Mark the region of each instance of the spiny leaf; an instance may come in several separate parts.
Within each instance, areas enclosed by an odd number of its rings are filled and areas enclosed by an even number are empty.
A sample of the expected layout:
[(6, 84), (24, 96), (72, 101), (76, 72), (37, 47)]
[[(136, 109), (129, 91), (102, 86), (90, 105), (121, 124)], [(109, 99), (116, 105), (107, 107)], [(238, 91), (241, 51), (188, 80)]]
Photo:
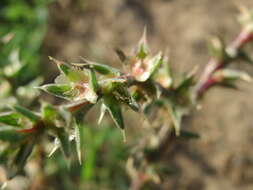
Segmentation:
[(55, 64), (56, 63), (58, 67), (61, 72), (62, 73), (72, 82), (83, 82), (87, 81), (87, 77), (85, 71), (79, 70), (72, 67), (64, 62), (56, 60), (55, 58), (49, 57), (51, 61), (52, 60)]
[(96, 75), (93, 68), (92, 69), (91, 68), (89, 72), (90, 82), (90, 86), (91, 86), (93, 91), (96, 92), (99, 88), (99, 86)]
[(168, 106), (171, 116), (173, 124), (173, 125), (175, 129), (176, 136), (180, 136), (181, 128), (181, 123), (183, 115), (183, 114), (182, 110), (174, 105), (170, 105), (172, 106)]
[(69, 138), (68, 134), (63, 130), (65, 129), (59, 128), (57, 130), (57, 134), (56, 134), (60, 142), (61, 146), (61, 148), (63, 152), (67, 159), (69, 158), (71, 154), (71, 150), (70, 145)]
[(58, 67), (60, 71), (66, 75), (68, 75), (71, 69), (70, 66), (68, 66), (65, 62), (61, 61), (58, 60), (50, 56), (49, 55), (49, 59), (55, 63)]
[(6, 124), (7, 125), (16, 126), (20, 126), (20, 122), (19, 124), (20, 119), (20, 115), (18, 113), (10, 112), (6, 112), (8, 113), (4, 113), (0, 114), (0, 123)]
[(216, 71), (213, 76), (214, 79), (218, 82), (229, 81), (238, 80), (242, 80), (247, 82), (251, 82), (252, 80), (251, 76), (245, 72), (241, 71), (239, 71), (231, 69), (223, 69)]
[(61, 143), (60, 142), (58, 138), (55, 138), (54, 141), (53, 149), (51, 150), (48, 156), (49, 157), (50, 157), (55, 153), (58, 148), (60, 148)]
[(33, 136), (28, 142), (22, 145), (17, 154), (13, 162), (10, 166), (8, 177), (8, 179), (10, 179), (14, 177), (23, 169), (25, 165), (27, 160), (31, 154), (35, 145), (37, 138), (36, 140), (36, 136)]
[(194, 85), (194, 78), (195, 70), (194, 70), (186, 76), (180, 83), (177, 87), (176, 90), (177, 93), (184, 93), (188, 90)]
[(124, 129), (124, 123), (122, 114), (121, 107), (119, 103), (112, 94), (108, 95), (103, 96), (103, 101), (112, 118), (118, 128), (119, 127), (120, 129)]
[(147, 80), (154, 75), (161, 65), (162, 65), (163, 61), (163, 57), (161, 52), (160, 51), (157, 55), (152, 58), (148, 60), (145, 61), (147, 61), (146, 65), (147, 63), (147, 68), (142, 72), (144, 73), (138, 74), (135, 76), (138, 81), (143, 82)]
[(121, 85), (125, 85), (123, 84), (126, 83), (126, 80), (121, 78), (112, 78), (108, 79), (100, 81), (99, 86), (100, 84), (103, 93), (106, 94), (110, 93)]
[(146, 31), (146, 27), (145, 26), (143, 33), (143, 34), (138, 44), (137, 49), (137, 57), (141, 58), (139, 59), (144, 59), (149, 53), (149, 49), (147, 43)]
[(16, 105), (13, 107), (15, 111), (19, 113), (33, 122), (37, 122), (41, 119), (40, 116), (39, 116), (35, 113), (26, 108), (23, 107), (18, 105)]
[(69, 85), (65, 84), (46, 84), (48, 85), (44, 85), (40, 87), (38, 87), (46, 92), (58, 97), (69, 100), (71, 98), (74, 96), (74, 92), (73, 88)]
[(75, 129), (74, 127), (75, 132), (74, 130), (75, 141), (77, 154), (80, 165), (82, 162), (81, 145), (81, 138), (82, 140), (81, 135), (82, 131), (80, 122), (77, 122), (75, 119), (75, 127), (74, 125)]
[(150, 62), (152, 63), (152, 66), (150, 70), (150, 76), (154, 75), (155, 73), (163, 63), (164, 62), (162, 53), (160, 51), (155, 57), (154, 56)]
[(119, 86), (116, 90), (117, 94), (117, 97), (118, 95), (121, 101), (122, 99), (122, 103), (123, 102), (135, 111), (138, 112), (139, 110), (139, 106), (137, 102), (135, 100), (131, 95), (128, 90), (128, 89), (123, 86)]
[(113, 75), (118, 76), (120, 75), (120, 71), (118, 69), (111, 67), (107, 65), (102, 64), (90, 61), (84, 58), (81, 59), (85, 62), (83, 63), (71, 63), (72, 65), (82, 68), (90, 69), (92, 68), (97, 72), (103, 75)]
[(98, 124), (101, 124), (101, 122), (105, 114), (106, 110), (107, 107), (106, 107), (104, 103), (102, 103), (101, 106), (100, 111), (100, 115), (98, 120)]

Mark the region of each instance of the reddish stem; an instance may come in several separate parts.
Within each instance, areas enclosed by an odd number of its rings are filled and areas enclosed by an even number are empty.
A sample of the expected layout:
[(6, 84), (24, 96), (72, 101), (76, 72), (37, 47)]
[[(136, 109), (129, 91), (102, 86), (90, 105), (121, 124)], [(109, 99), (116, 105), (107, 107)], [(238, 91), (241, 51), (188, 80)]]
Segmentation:
[(90, 104), (89, 102), (82, 102), (84, 103), (77, 104), (70, 107), (68, 107), (68, 111), (72, 113), (78, 110), (84, 106)]
[(26, 129), (22, 129), (17, 131), (17, 132), (22, 133), (28, 134), (29, 133), (34, 133), (38, 131), (40, 129), (44, 127), (44, 122), (41, 120), (37, 122), (32, 128)]
[(37, 131), (37, 128), (35, 127), (31, 127), (33, 128), (26, 129), (22, 129), (17, 131), (17, 132), (22, 133), (28, 134), (29, 133), (33, 133)]
[[(227, 63), (226, 60), (220, 60), (213, 58), (211, 58), (208, 63), (201, 77), (196, 86), (195, 92), (196, 94), (196, 98), (200, 98), (208, 89), (216, 83), (216, 81), (211, 77), (213, 77), (213, 73), (222, 68)], [(242, 48), (249, 42), (253, 40), (253, 33), (246, 30), (242, 30), (240, 33), (231, 43), (226, 49), (230, 51), (231, 55), (230, 54), (231, 58), (236, 58), (238, 55), (238, 51)]]

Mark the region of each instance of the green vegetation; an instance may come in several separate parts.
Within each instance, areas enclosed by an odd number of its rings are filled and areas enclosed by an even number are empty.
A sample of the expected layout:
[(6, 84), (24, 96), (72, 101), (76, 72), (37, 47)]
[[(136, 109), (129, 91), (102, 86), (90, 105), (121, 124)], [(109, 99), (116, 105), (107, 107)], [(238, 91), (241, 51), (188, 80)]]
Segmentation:
[[(124, 69), (120, 70), (102, 63), (98, 63), (84, 59), (77, 63), (66, 63), (51, 57), (49, 58), (59, 68), (59, 74), (51, 84), (42, 84), (43, 80), (40, 71), (41, 48), (47, 28), (47, 9), (48, 1), (3, 0), (0, 6), (0, 22), (2, 26), (0, 30), (1, 41), (0, 48), (0, 64), (1, 68), (0, 77), (0, 108), (2, 112), (0, 116), (0, 139), (1, 143), (0, 162), (6, 171), (6, 181), (11, 180), (18, 175), (32, 175), (25, 166), (31, 162), (35, 162), (38, 169), (34, 182), (39, 181), (45, 189), (74, 189), (128, 189), (139, 190), (149, 183), (159, 184), (162, 173), (168, 170), (161, 161), (165, 147), (176, 140), (197, 139), (199, 135), (184, 129), (182, 122), (186, 115), (190, 115), (197, 107), (207, 91), (215, 86), (229, 87), (236, 88), (236, 80), (251, 81), (251, 77), (245, 72), (229, 68), (230, 64), (237, 64), (238, 60), (248, 63), (252, 63), (244, 48), (253, 39), (253, 12), (245, 12), (241, 18), (242, 30), (234, 41), (227, 45), (218, 39), (212, 40), (209, 46), (211, 58), (200, 78), (196, 76), (195, 70), (182, 74), (180, 81), (175, 80), (170, 61), (164, 53), (152, 54), (147, 42), (145, 31), (133, 54), (129, 55), (119, 49), (115, 50)], [(129, 137), (125, 131), (127, 127), (124, 120), (126, 108), (148, 119), (156, 114), (158, 123), (137, 129), (141, 131), (137, 139)], [(100, 117), (96, 115), (101, 126), (93, 126), (84, 118), (94, 106), (100, 107)], [(39, 90), (66, 101), (57, 106), (49, 102), (42, 101)], [(101, 121), (107, 112), (118, 129)]]

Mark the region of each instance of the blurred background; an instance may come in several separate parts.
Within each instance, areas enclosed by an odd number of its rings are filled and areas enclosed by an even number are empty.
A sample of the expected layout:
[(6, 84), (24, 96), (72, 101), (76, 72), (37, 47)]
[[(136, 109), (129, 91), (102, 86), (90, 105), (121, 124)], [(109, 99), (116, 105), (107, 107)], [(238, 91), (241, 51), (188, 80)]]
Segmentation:
[[(58, 74), (56, 66), (49, 62), (48, 55), (69, 62), (78, 62), (81, 56), (95, 61), (121, 67), (113, 49), (118, 46), (129, 53), (137, 43), (146, 25), (150, 47), (155, 52), (169, 50), (172, 61), (172, 66), (176, 72), (185, 72), (190, 70), (197, 64), (202, 69), (208, 61), (207, 42), (210, 36), (219, 36), (228, 41), (234, 38), (241, 28), (236, 19), (239, 11), (237, 7), (238, 3), (253, 9), (253, 0), (247, 0), (157, 0), (1, 0), (0, 5), (0, 109), (4, 110), (6, 104), (10, 105), (20, 101), (25, 105), (36, 107), (35, 99), (40, 94), (32, 87), (51, 82)], [(186, 125), (193, 131), (197, 131), (202, 138), (192, 141), (180, 141), (168, 151), (162, 160), (166, 168), (162, 174), (160, 184), (148, 184), (142, 189), (151, 190), (217, 190), (221, 189), (238, 190), (253, 190), (253, 153), (252, 149), (253, 141), (253, 103), (252, 99), (253, 91), (250, 84), (241, 83), (241, 91), (236, 91), (216, 88), (212, 89), (202, 101), (202, 109), (192, 115), (191, 119), (186, 121)], [(28, 175), (18, 177), (9, 182), (7, 189), (14, 190), (51, 190), (55, 189), (68, 190), (84, 189), (91, 190), (129, 190), (129, 179), (125, 171), (125, 166), (129, 151), (128, 147), (131, 142), (124, 144), (119, 131), (111, 124), (110, 120), (106, 121), (99, 128), (96, 124), (97, 114), (95, 109), (88, 117), (89, 124), (84, 129), (83, 136), (84, 140), (83, 149), (85, 153), (85, 161), (81, 166), (75, 161), (68, 169), (60, 153), (48, 158), (43, 151), (38, 150), (27, 166)], [(127, 113), (127, 125), (130, 129), (129, 136), (134, 132), (134, 127), (141, 124), (136, 114)], [(58, 105), (59, 100), (42, 94), (43, 99)], [(253, 76), (253, 69), (237, 63), (236, 67), (245, 69)], [(0, 169), (0, 181), (4, 178), (4, 172)], [(247, 49), (253, 50), (253, 45)], [(135, 132), (134, 138), (138, 138)]]

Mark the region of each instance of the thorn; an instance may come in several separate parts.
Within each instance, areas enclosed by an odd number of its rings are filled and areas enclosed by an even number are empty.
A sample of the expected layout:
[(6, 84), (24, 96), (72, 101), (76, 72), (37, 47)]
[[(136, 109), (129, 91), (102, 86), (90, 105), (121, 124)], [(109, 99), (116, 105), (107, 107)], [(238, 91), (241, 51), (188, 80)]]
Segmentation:
[(139, 43), (143, 43), (146, 44), (147, 42), (147, 28), (145, 25), (144, 28), (142, 36)]
[(123, 138), (123, 142), (126, 143), (126, 134), (124, 129), (122, 130), (121, 130)]
[(98, 125), (100, 125), (105, 114), (106, 110), (106, 108), (104, 104), (102, 104), (101, 107), (101, 111), (100, 116), (98, 120)]
[(57, 146), (55, 146), (48, 155), (48, 158), (50, 158), (55, 152), (59, 147)]
[(85, 58), (80, 56), (80, 59), (84, 61), (85, 63), (90, 64), (95, 63)]
[(58, 65), (63, 64), (65, 63), (62, 61), (60, 61), (50, 56), (48, 56), (49, 60), (53, 62)]

